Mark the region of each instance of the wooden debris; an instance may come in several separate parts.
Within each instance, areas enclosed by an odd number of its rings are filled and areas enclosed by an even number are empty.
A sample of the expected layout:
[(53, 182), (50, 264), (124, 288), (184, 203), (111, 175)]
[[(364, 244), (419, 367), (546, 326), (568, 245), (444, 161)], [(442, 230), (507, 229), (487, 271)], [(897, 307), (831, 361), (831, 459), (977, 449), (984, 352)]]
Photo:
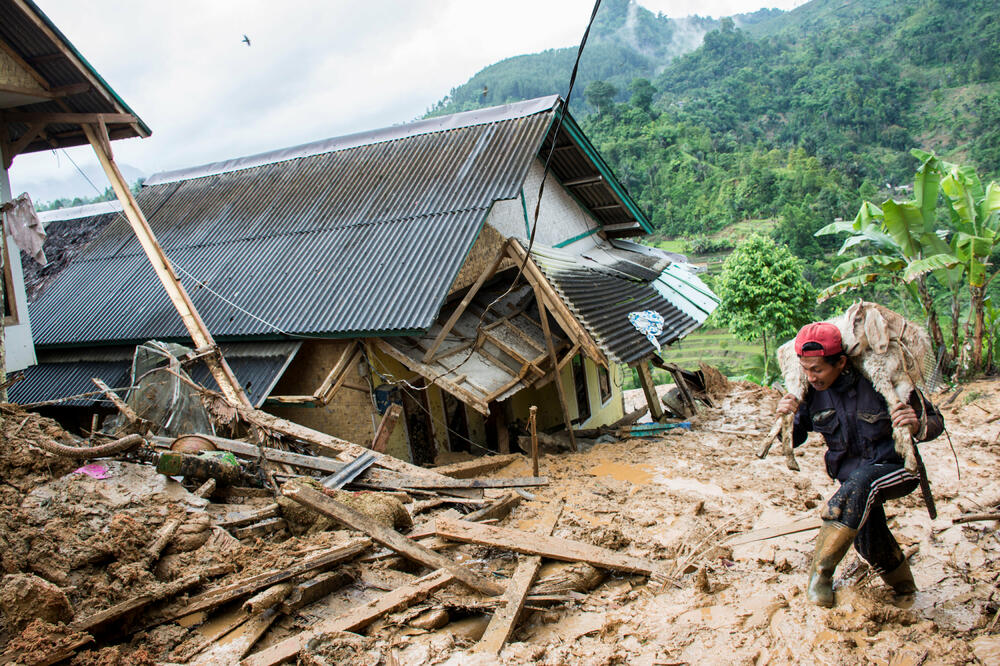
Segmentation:
[(293, 588), (292, 583), (286, 582), (275, 585), (263, 590), (244, 602), (242, 608), (244, 612), (254, 615), (260, 613), (281, 603), (288, 597)]
[(377, 428), (370, 449), (378, 453), (385, 453), (388, 441), (402, 413), (402, 407), (397, 404), (392, 404), (383, 416)]
[(256, 524), (234, 529), (232, 533), (237, 539), (241, 540), (253, 537), (258, 537), (280, 531), (287, 528), (287, 523), (285, 519), (276, 517), (265, 520)]
[(92, 381), (116, 407), (123, 415), (130, 425), (143, 425), (149, 423), (140, 417), (104, 382), (98, 378), (92, 378)]
[(296, 585), (286, 599), (281, 602), (280, 609), (283, 614), (290, 615), (299, 609), (324, 597), (352, 581), (351, 575), (344, 571), (323, 572), (313, 578)]
[(961, 524), (971, 522), (983, 521), (1000, 520), (1000, 513), (995, 512), (991, 513), (983, 513), (965, 514), (952, 520), (953, 524)]
[[(504, 603), (494, 614), (482, 637), (473, 649), (474, 652), (497, 655), (513, 632), (524, 605), (528, 593), (542, 563), (541, 556), (532, 556), (526, 558), (519, 563), (504, 595)], [(556, 507), (541, 520), (535, 532), (543, 536), (549, 536), (554, 529), (562, 509), (561, 505)]]
[(516, 493), (510, 493), (490, 505), (466, 515), (463, 519), (472, 522), (478, 522), (490, 519), (495, 519), (499, 520), (504, 518), (522, 501), (522, 496)]
[(437, 553), (426, 548), (398, 533), (377, 523), (359, 512), (313, 489), (303, 486), (291, 486), (283, 489), (283, 494), (312, 509), (337, 521), (367, 534), (379, 543), (414, 561), (434, 569), (446, 569), (456, 578), (470, 587), (488, 595), (502, 594), (504, 588)]
[(435, 467), (434, 471), (442, 475), (458, 479), (470, 478), (500, 469), (523, 458), (522, 454), (508, 454), (506, 455), (485, 455), (471, 460)]
[(208, 498), (216, 490), (217, 484), (216, 480), (214, 478), (210, 478), (195, 490), (193, 494), (202, 498)]
[(529, 410), (529, 416), (531, 443), (532, 475), (537, 477), (539, 475), (538, 444), (536, 422), (537, 406), (532, 405)]
[(619, 428), (632, 425), (648, 412), (648, 406), (642, 406), (624, 416), (610, 425), (587, 429), (576, 429), (575, 433), (577, 437), (586, 438), (596, 438), (606, 434), (615, 434)]
[(495, 527), (464, 521), (439, 520), (436, 527), (437, 535), (451, 540), (497, 547), (531, 555), (539, 555), (557, 560), (586, 562), (596, 567), (613, 570), (650, 575), (658, 571), (657, 566), (650, 561), (577, 541), (542, 535), (515, 529)]
[(159, 622), (164, 622), (216, 607), (311, 571), (324, 569), (353, 558), (372, 545), (371, 539), (359, 538), (339, 547), (333, 548), (308, 558), (288, 568), (271, 570), (250, 577), (231, 584), (215, 588), (195, 597), (183, 606), (166, 611)]
[(454, 578), (451, 572), (441, 569), (421, 578), (409, 585), (399, 588), (361, 606), (352, 609), (335, 617), (321, 621), (308, 630), (300, 633), (248, 657), (241, 662), (241, 666), (272, 666), (293, 658), (312, 639), (322, 634), (340, 631), (354, 631), (363, 627), (382, 616), (421, 601), (438, 589), (452, 582)]
[(782, 525), (754, 530), (734, 535), (725, 544), (732, 546), (754, 542), (820, 528), (823, 520), (817, 516), (807, 516)]
[(257, 522), (262, 520), (279, 516), (280, 512), (278, 504), (274, 503), (252, 512), (239, 517), (216, 523), (220, 527), (227, 529), (239, 527)]
[(274, 496), (272, 490), (265, 488), (244, 487), (236, 486), (228, 486), (215, 489), (213, 494), (221, 498), (225, 499), (237, 497), (250, 498), (270, 498)]
[(158, 532), (156, 537), (152, 543), (147, 547), (143, 557), (143, 564), (146, 569), (153, 564), (159, 559), (160, 555), (169, 542), (173, 537), (180, 525), (184, 522), (183, 519), (170, 519), (163, 524)]
[(123, 619), (152, 603), (163, 600), (196, 586), (201, 583), (202, 576), (195, 574), (164, 585), (157, 591), (138, 596), (99, 612), (86, 618), (76, 620), (70, 624), (70, 628), (76, 631), (98, 634), (110, 628), (113, 622), (118, 628)]
[(354, 481), (354, 485), (379, 488), (448, 489), (477, 489), (544, 486), (549, 482), (547, 477), (526, 477), (497, 479), (440, 477), (442, 479), (428, 479), (398, 474), (381, 470), (370, 469)]
[[(247, 653), (279, 616), (278, 609), (271, 608), (258, 615), (253, 616), (241, 625), (235, 628), (216, 642), (212, 647), (200, 655), (194, 664), (208, 666), (215, 666), (219, 664), (233, 664)], [(225, 640), (231, 636), (233, 640)]]

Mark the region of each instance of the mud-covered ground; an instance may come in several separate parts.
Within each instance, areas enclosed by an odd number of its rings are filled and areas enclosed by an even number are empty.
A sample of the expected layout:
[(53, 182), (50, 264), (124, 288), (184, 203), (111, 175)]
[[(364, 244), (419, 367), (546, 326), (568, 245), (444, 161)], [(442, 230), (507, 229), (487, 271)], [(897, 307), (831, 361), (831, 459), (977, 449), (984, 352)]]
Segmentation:
[[(802, 594), (815, 530), (736, 546), (726, 545), (741, 533), (814, 515), (836, 486), (823, 473), (821, 442), (812, 439), (796, 451), (802, 471), (789, 471), (779, 451), (761, 461), (754, 456), (760, 436), (770, 428), (778, 393), (739, 383), (692, 419), (694, 428), (655, 438), (589, 444), (583, 452), (543, 454), (540, 472), (551, 479), (498, 525), (533, 531), (546, 511), (562, 506), (555, 534), (654, 560), (670, 577), (665, 587), (653, 586), (644, 576), (582, 573), (576, 592), (558, 591), (570, 601), (529, 609), (499, 658), (471, 652), (490, 618), (484, 600), (453, 584), (411, 608), (382, 618), (362, 633), (335, 633), (312, 642), (299, 661), (308, 664), (540, 663), (545, 664), (764, 664), (769, 663), (888, 664), (1000, 663), (1000, 627), (997, 622), (1000, 551), (996, 521), (951, 524), (961, 514), (994, 509), (1000, 502), (1000, 421), (986, 422), (1000, 412), (999, 381), (971, 383), (944, 412), (959, 466), (945, 437), (922, 445), (940, 516), (931, 522), (918, 492), (887, 505), (893, 530), (904, 549), (916, 550), (910, 561), (920, 592), (911, 599), (896, 599), (850, 552), (837, 572), (837, 606), (830, 610), (810, 606)], [(206, 573), (206, 585), (224, 584), (273, 567), (285, 566), (358, 535), (344, 530), (236, 541), (212, 526), (215, 497), (211, 505), (141, 465), (111, 463), (106, 478), (67, 473), (79, 466), (24, 446), (32, 437), (61, 437), (56, 425), (18, 412), (5, 412), (0, 450), (0, 535), (6, 608), (46, 605), (45, 620), (5, 617), (0, 649), (46, 647), (46, 640), (72, 641), (71, 631), (56, 627), (196, 572)], [(180, 663), (192, 657), (217, 628), (241, 611), (238, 604), (180, 622), (102, 636), (77, 651), (74, 664)], [(277, 621), (257, 645), (256, 650), (409, 582), (425, 571), (392, 561), (344, 564), (347, 584), (323, 599)], [(520, 556), (499, 549), (463, 544), (441, 552), (502, 583), (512, 574)], [(143, 549), (166, 519), (184, 516), (184, 529), (155, 567), (143, 564)], [(539, 575), (542, 587), (581, 571), (547, 561)], [(530, 463), (522, 460), (490, 475), (497, 477), (530, 476)], [(417, 525), (434, 518), (442, 507), (412, 516)], [(29, 577), (34, 596), (18, 600)], [(272, 499), (238, 500), (258, 504)]]

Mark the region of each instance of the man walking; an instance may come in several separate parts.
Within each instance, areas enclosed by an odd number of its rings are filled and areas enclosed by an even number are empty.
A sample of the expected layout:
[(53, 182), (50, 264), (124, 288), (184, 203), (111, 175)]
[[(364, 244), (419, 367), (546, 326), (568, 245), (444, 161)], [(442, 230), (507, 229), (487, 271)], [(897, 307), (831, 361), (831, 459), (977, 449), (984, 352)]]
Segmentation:
[(777, 414), (794, 414), (793, 445), (800, 446), (811, 430), (821, 433), (827, 445), (825, 460), (827, 474), (842, 483), (822, 511), (823, 524), (818, 535), (807, 588), (807, 598), (818, 606), (834, 606), (832, 583), (834, 570), (853, 542), (857, 551), (898, 595), (911, 594), (917, 591), (908, 563), (888, 527), (883, 505), (885, 501), (905, 496), (918, 487), (919, 478), (905, 469), (901, 458), (894, 449), (892, 427), (907, 428), (917, 441), (932, 440), (943, 431), (943, 420), (939, 411), (917, 390), (890, 412), (885, 400), (854, 367), (844, 352), (839, 329), (833, 324), (818, 322), (804, 326), (795, 338), (795, 349), (810, 386), (801, 404), (789, 393), (778, 402)]

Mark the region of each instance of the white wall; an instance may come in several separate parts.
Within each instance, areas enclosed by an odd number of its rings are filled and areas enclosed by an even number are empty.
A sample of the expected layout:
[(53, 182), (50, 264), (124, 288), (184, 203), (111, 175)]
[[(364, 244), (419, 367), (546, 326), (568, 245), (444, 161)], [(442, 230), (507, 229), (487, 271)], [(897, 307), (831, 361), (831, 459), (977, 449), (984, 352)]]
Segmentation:
[[(6, 236), (7, 256), (3, 258), (5, 264), (10, 260), (10, 266), (18, 321), (17, 325), (3, 327), (6, 368), (7, 372), (18, 371), (35, 364), (36, 360), (28, 315), (28, 310), (19, 250), (11, 236)], [(0, 169), (0, 202), (9, 202), (12, 198), (7, 170)]]

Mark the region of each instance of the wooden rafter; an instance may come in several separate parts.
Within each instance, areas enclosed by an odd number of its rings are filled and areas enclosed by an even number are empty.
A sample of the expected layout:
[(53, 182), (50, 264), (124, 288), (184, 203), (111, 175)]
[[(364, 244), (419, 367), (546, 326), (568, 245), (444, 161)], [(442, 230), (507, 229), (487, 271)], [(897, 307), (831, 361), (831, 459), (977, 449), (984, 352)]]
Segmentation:
[(454, 326), (485, 282), (495, 273), (505, 255), (508, 241), (504, 241), (491, 262), (469, 289), (456, 309), (445, 323), (422, 359), (424, 364), (433, 362), (435, 353)]
[(4, 119), (8, 122), (58, 124), (75, 124), (86, 125), (103, 123), (108, 124), (132, 124), (137, 122), (137, 118), (133, 114), (123, 113), (86, 113), (64, 112), (18, 112), (12, 111), (3, 113)]

